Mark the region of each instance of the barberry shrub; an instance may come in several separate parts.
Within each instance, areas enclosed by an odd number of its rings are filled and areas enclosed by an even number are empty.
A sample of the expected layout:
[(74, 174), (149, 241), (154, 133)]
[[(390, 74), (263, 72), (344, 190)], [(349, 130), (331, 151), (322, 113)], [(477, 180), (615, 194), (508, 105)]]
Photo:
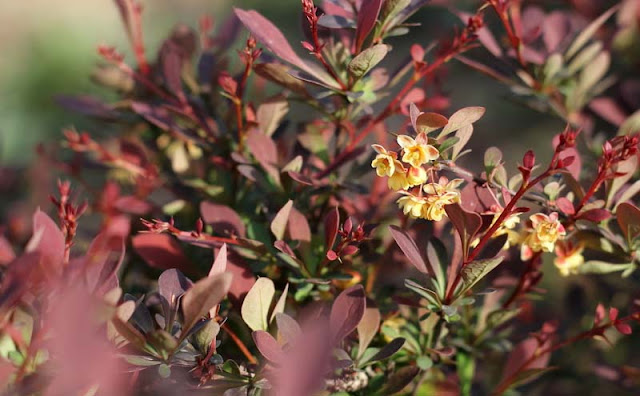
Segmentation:
[[(636, 292), (640, 227), (640, 210), (636, 205), (640, 123), (637, 57), (640, 4), (627, 0), (597, 14), (601, 2), (572, 2), (572, 7), (554, 9), (555, 3), (500, 0), (480, 1), (473, 12), (458, 10), (452, 1), (449, 9), (460, 21), (442, 41), (413, 44), (407, 57), (393, 48), (398, 36), (410, 33), (416, 11), (431, 12), (426, 0), (301, 0), (302, 35), (288, 39), (274, 23), (255, 11), (236, 8), (226, 21), (203, 16), (196, 29), (178, 24), (153, 58), (145, 48), (142, 5), (135, 0), (115, 0), (132, 47), (133, 65), (115, 48), (101, 45), (94, 80), (117, 93), (118, 99), (108, 104), (98, 98), (59, 96), (59, 102), (115, 132), (99, 138), (88, 132), (64, 130), (64, 150), (41, 146), (38, 169), (58, 169), (61, 177), (49, 207), (38, 209), (28, 221), (19, 212), (7, 213), (8, 232), (0, 238), (0, 382), (6, 394), (76, 394), (373, 395), (516, 394), (520, 392), (631, 394), (640, 381), (640, 363), (631, 348), (639, 344), (631, 334), (640, 314)], [(449, 62), (459, 62), (508, 86), (514, 99), (567, 126), (546, 143), (543, 162), (529, 149), (515, 167), (507, 162), (497, 146), (476, 157), (466, 145), (490, 125), (475, 126), (490, 107), (452, 107), (440, 83)], [(556, 289), (564, 276), (576, 281), (566, 309)]]

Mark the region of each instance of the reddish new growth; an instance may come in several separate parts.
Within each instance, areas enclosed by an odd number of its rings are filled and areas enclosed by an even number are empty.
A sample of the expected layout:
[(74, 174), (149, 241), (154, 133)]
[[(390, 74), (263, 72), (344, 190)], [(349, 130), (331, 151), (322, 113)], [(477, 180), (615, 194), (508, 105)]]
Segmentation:
[(53, 196), (50, 197), (51, 202), (56, 206), (61, 229), (64, 235), (65, 244), (64, 257), (64, 263), (69, 264), (70, 253), (76, 233), (78, 224), (78, 220), (84, 213), (88, 206), (87, 202), (77, 205), (71, 202), (71, 185), (69, 181), (63, 181), (59, 180), (58, 183), (59, 199), (57, 199)]

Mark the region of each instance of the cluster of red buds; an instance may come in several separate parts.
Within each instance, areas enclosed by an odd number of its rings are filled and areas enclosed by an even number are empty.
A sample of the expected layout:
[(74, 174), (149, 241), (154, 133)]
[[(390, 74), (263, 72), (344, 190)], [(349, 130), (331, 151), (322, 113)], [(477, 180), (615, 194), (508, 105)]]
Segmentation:
[(355, 254), (359, 251), (358, 244), (365, 240), (367, 236), (362, 223), (360, 224), (354, 229), (352, 218), (349, 217), (338, 231), (338, 235), (340, 235), (341, 239), (335, 249), (331, 249), (327, 252), (326, 256), (330, 261), (339, 260), (343, 257)]
[[(598, 164), (600, 172), (604, 172), (609, 169), (614, 165), (620, 162), (628, 159), (637, 153), (640, 140), (639, 136), (637, 135), (632, 135), (618, 136), (604, 143), (603, 148), (603, 153)], [(618, 176), (616, 173), (612, 177)]]
[(65, 238), (65, 261), (68, 261), (68, 256), (76, 234), (78, 220), (84, 213), (88, 206), (87, 201), (77, 206), (71, 200), (71, 186), (69, 181), (59, 181), (58, 182), (59, 200), (52, 196), (49, 197), (52, 203), (56, 206), (61, 227), (63, 233)]

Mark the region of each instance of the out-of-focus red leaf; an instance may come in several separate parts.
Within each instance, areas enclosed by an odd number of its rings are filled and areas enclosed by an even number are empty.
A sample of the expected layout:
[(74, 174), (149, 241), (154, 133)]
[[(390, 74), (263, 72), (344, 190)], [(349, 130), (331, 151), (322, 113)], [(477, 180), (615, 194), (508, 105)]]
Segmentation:
[(327, 249), (331, 249), (335, 242), (339, 226), (340, 218), (339, 212), (337, 207), (333, 207), (327, 214), (324, 219), (325, 246)]
[(555, 11), (546, 16), (543, 22), (542, 29), (543, 40), (548, 53), (553, 53), (559, 50), (560, 45), (568, 36), (570, 27), (570, 23), (564, 12), (559, 11)]
[(597, 223), (607, 219), (611, 217), (611, 213), (605, 209), (592, 209), (585, 212), (580, 213), (578, 216), (579, 219), (581, 219)]
[(233, 234), (242, 237), (244, 237), (246, 233), (244, 223), (238, 214), (231, 208), (227, 206), (207, 201), (202, 201), (200, 205), (200, 213), (205, 223), (213, 227), (214, 232), (222, 234), (232, 235)]
[(27, 247), (27, 251), (38, 251), (43, 259), (48, 260), (48, 264), (57, 267), (62, 265), (65, 249), (65, 240), (64, 235), (52, 219), (44, 212), (37, 210), (33, 217), (33, 235)]
[(424, 101), (426, 97), (424, 90), (421, 88), (412, 88), (407, 94), (401, 101), (400, 106), (401, 110), (404, 115), (408, 115), (410, 110), (408, 106), (412, 103), (420, 103)]
[(162, 46), (159, 55), (159, 59), (165, 84), (169, 91), (182, 101), (186, 100), (182, 86), (182, 80), (181, 76), (182, 70), (182, 59), (181, 50), (176, 43), (169, 39)]
[(366, 308), (366, 297), (362, 285), (355, 285), (341, 292), (333, 303), (330, 315), (330, 326), (334, 341), (338, 342), (355, 330), (362, 319)]
[(180, 245), (177, 241), (170, 236), (165, 234), (138, 234), (132, 238), (132, 245), (136, 253), (150, 266), (154, 268), (163, 270), (175, 268), (187, 273), (191, 270), (191, 264), (188, 259), (184, 254)]
[(232, 304), (239, 309), (244, 298), (248, 292), (256, 282), (256, 278), (249, 266), (236, 252), (229, 250), (227, 256), (227, 267), (226, 271), (233, 274), (233, 281), (230, 288), (228, 297)]
[(551, 342), (549, 341), (541, 346), (538, 340), (533, 337), (524, 340), (514, 347), (509, 356), (503, 370), (502, 380), (509, 378), (520, 369), (523, 370), (537, 369), (546, 367), (550, 358), (550, 353), (543, 354), (524, 367), (522, 367), (527, 360), (532, 357), (535, 352), (540, 348), (543, 348)]
[(122, 196), (117, 199), (113, 204), (115, 208), (122, 212), (140, 216), (150, 212), (152, 208), (151, 204), (137, 197), (133, 196)]
[(602, 118), (607, 121), (614, 125), (619, 127), (626, 120), (627, 116), (623, 109), (620, 107), (616, 101), (609, 97), (599, 97), (594, 99), (589, 102), (589, 108)]
[(6, 265), (10, 262), (15, 259), (15, 254), (10, 244), (6, 238), (0, 235), (0, 266)]
[(450, 220), (456, 229), (459, 235), (463, 244), (463, 252), (467, 248), (482, 225), (482, 217), (476, 213), (466, 211), (459, 205), (457, 204), (445, 205), (445, 210)]
[(382, 5), (382, 0), (363, 0), (357, 14), (357, 20), (356, 35), (355, 48), (359, 50), (362, 44), (375, 25)]
[(291, 240), (295, 240), (307, 242), (311, 242), (311, 233), (309, 225), (307, 220), (303, 213), (299, 211), (294, 207), (292, 207), (289, 216), (287, 228), (288, 233)]
[(118, 285), (117, 272), (124, 259), (125, 249), (125, 241), (123, 237), (119, 235), (113, 235), (106, 230), (96, 236), (92, 242), (84, 258), (84, 263), (85, 276), (89, 290), (95, 291), (99, 294), (103, 294), (110, 290), (114, 284)]
[(252, 337), (257, 347), (260, 352), (270, 363), (277, 364), (281, 362), (284, 358), (284, 354), (281, 348), (275, 339), (268, 333), (265, 331), (259, 330), (252, 333)]
[(632, 240), (636, 238), (640, 235), (640, 209), (628, 202), (624, 202), (617, 206), (616, 213), (617, 221), (623, 233), (627, 240)]
[(564, 213), (568, 215), (572, 215), (575, 214), (575, 209), (572, 202), (568, 199), (565, 197), (560, 197), (555, 202), (557, 207)]
[(247, 133), (247, 146), (256, 159), (263, 167), (276, 165), (278, 161), (278, 150), (273, 140), (258, 129), (254, 128)]

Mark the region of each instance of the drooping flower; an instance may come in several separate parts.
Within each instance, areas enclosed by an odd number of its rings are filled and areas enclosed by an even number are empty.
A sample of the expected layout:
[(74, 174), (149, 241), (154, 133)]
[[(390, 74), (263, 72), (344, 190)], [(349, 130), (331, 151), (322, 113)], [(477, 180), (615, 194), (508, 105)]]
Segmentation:
[(583, 244), (574, 244), (570, 242), (558, 242), (555, 248), (556, 257), (554, 260), (554, 264), (562, 276), (566, 276), (578, 273), (579, 268), (585, 261), (583, 254), (584, 246)]
[(526, 260), (531, 258), (534, 252), (549, 252), (553, 251), (555, 245), (558, 240), (562, 240), (566, 234), (564, 227), (558, 219), (558, 214), (553, 212), (548, 215), (538, 213), (530, 216), (531, 226), (524, 238), (521, 253), (521, 259)]
[(424, 184), (427, 180), (427, 173), (425, 169), (421, 167), (410, 167), (410, 168), (406, 175), (406, 179), (410, 186), (414, 186)]
[(405, 190), (411, 187), (407, 175), (407, 171), (404, 166), (400, 161), (396, 160), (394, 162), (394, 173), (389, 177), (388, 182), (388, 187), (391, 189), (396, 191), (401, 190)]
[(427, 205), (425, 205), (423, 209), (422, 218), (433, 221), (439, 221), (446, 216), (446, 212), (444, 208), (447, 205), (461, 202), (461, 195), (457, 188), (464, 181), (461, 179), (456, 179), (449, 181), (444, 177), (440, 179), (438, 183), (428, 183), (423, 186), (423, 190), (426, 194)]
[(377, 175), (381, 177), (386, 176), (391, 177), (395, 171), (396, 153), (387, 151), (383, 146), (376, 144), (372, 145), (374, 150), (378, 153), (373, 161), (372, 160), (371, 166), (376, 169)]
[(412, 218), (418, 218), (422, 217), (425, 206), (428, 204), (426, 198), (417, 196), (407, 193), (406, 193), (396, 201), (401, 209), (402, 209), (404, 214), (409, 216)]
[(425, 139), (419, 139), (419, 141), (407, 135), (400, 135), (396, 138), (398, 143), (403, 149), (402, 161), (411, 165), (416, 168), (417, 168), (424, 164), (436, 160), (439, 156), (439, 150), (432, 145), (421, 142)]

